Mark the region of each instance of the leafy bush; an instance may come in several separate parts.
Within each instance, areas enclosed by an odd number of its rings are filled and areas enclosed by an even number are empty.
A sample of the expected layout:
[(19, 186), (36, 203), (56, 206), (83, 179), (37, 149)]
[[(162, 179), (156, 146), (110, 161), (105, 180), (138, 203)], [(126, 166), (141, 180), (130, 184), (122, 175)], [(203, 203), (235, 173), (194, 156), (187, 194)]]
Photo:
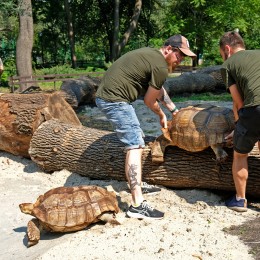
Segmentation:
[(38, 75), (56, 74), (69, 74), (76, 73), (93, 72), (102, 72), (106, 70), (102, 68), (100, 68), (89, 66), (85, 69), (74, 69), (72, 68), (68, 65), (61, 65), (59, 66), (55, 66), (55, 67), (39, 69), (35, 70), (35, 74)]

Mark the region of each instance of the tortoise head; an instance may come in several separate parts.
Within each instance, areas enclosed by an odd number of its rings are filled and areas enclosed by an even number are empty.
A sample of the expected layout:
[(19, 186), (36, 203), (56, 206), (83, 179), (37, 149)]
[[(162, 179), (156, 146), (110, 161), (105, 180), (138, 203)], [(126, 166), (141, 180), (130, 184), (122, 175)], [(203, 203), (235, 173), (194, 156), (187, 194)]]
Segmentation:
[(31, 214), (33, 210), (34, 206), (34, 204), (30, 203), (21, 203), (23, 204), (19, 204), (19, 207), (21, 211), (22, 212), (26, 214)]

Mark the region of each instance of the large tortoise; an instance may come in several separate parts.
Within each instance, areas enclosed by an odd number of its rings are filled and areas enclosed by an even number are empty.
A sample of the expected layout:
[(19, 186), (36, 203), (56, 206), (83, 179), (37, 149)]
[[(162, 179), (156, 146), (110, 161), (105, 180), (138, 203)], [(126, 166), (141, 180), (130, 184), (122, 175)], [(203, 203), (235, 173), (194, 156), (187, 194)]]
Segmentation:
[(115, 218), (115, 213), (119, 212), (118, 202), (117, 201), (115, 192), (106, 190), (106, 189), (96, 186), (77, 186), (73, 187), (60, 187), (52, 189), (39, 197), (35, 203), (24, 203), (19, 205), (21, 211), (26, 214), (30, 214), (36, 218), (29, 221), (27, 226), (28, 246), (29, 247), (37, 244), (40, 238), (40, 231), (44, 230), (54, 232), (66, 232), (82, 230), (92, 223), (98, 222), (100, 220), (114, 224), (120, 224)]
[(232, 147), (232, 142), (224, 139), (234, 128), (235, 124), (234, 115), (232, 110), (228, 108), (210, 105), (198, 105), (196, 106), (190, 106), (181, 109), (176, 116), (170, 121), (168, 121), (168, 128), (163, 128), (162, 130), (163, 134), (157, 138), (151, 145), (152, 161), (160, 163), (164, 161), (164, 151), (167, 146), (177, 146), (187, 151), (194, 152), (202, 151), (210, 146), (216, 155), (216, 160), (219, 162), (225, 161), (228, 155), (224, 150), (223, 147)]

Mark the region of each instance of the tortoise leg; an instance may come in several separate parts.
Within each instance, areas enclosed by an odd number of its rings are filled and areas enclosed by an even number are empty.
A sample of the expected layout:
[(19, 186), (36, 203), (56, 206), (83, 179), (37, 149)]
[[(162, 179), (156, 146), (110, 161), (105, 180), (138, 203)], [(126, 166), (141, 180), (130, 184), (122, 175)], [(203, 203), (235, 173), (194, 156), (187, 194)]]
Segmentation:
[(214, 152), (215, 153), (217, 162), (222, 162), (226, 161), (226, 160), (228, 157), (228, 155), (223, 148), (221, 144), (217, 144), (215, 145), (211, 145), (211, 147)]
[(106, 223), (109, 223), (113, 225), (118, 225), (122, 224), (119, 219), (118, 221), (113, 213), (104, 213), (98, 217), (98, 219)]
[(156, 138), (154, 142), (152, 143), (150, 143), (151, 153), (152, 158), (152, 162), (157, 163), (163, 163), (164, 161), (164, 155), (165, 149), (170, 143), (171, 142), (169, 134), (166, 129), (165, 131), (164, 129), (163, 134)]
[(30, 247), (38, 243), (38, 242), (40, 238), (40, 224), (38, 219), (33, 219), (29, 221), (27, 227), (27, 231), (28, 243), (27, 247)]

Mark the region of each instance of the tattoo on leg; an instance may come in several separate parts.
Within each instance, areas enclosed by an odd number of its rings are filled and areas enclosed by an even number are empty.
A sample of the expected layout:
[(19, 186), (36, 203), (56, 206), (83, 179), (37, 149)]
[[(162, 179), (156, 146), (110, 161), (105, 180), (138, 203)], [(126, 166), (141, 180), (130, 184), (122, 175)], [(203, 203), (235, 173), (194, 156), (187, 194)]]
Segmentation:
[(129, 164), (129, 169), (128, 173), (129, 181), (131, 183), (129, 183), (131, 191), (137, 186), (141, 186), (140, 182), (139, 184), (136, 178), (137, 174), (136, 169), (137, 171), (137, 165), (133, 164), (131, 164), (130, 166)]

